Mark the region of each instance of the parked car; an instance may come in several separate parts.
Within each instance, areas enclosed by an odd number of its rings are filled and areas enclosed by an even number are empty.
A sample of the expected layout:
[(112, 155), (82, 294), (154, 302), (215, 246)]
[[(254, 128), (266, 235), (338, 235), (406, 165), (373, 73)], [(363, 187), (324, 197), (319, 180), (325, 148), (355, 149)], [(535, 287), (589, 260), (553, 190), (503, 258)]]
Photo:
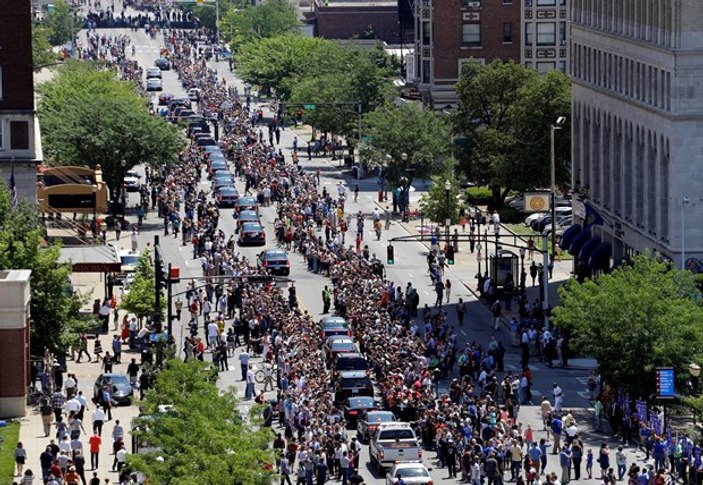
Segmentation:
[(133, 393), (133, 389), (129, 381), (129, 379), (125, 374), (109, 373), (99, 375), (94, 384), (94, 396), (99, 402), (102, 398), (103, 389), (107, 386), (110, 388), (112, 399), (119, 404), (131, 404)]
[(257, 267), (260, 269), (267, 269), (272, 275), (287, 276), (290, 274), (290, 263), (288, 255), (284, 250), (273, 249), (271, 250), (267, 250), (260, 253), (257, 259)]
[[(547, 226), (552, 225), (552, 219), (551, 214), (544, 217), (533, 223), (531, 226), (532, 229), (537, 232), (542, 233)], [(562, 225), (566, 221), (571, 219), (572, 215), (564, 216), (557, 215), (556, 222), (557, 226)]]
[[(525, 218), (524, 223), (527, 226), (531, 226), (532, 222), (536, 221), (546, 216), (551, 214), (551, 210), (546, 212), (536, 212), (529, 215)], [(572, 209), (570, 205), (565, 207), (557, 207), (555, 208), (557, 215), (568, 215), (572, 213)]]
[(396, 422), (396, 418), (392, 411), (373, 410), (368, 412), (361, 418), (357, 422), (357, 432), (361, 440), (368, 442), (375, 433), (380, 423), (392, 422)]
[[(557, 234), (562, 233), (565, 228), (573, 224), (573, 219), (571, 215), (561, 217), (557, 216), (557, 222), (556, 226)], [(554, 228), (554, 224), (549, 223), (542, 231), (542, 235), (550, 235)]]

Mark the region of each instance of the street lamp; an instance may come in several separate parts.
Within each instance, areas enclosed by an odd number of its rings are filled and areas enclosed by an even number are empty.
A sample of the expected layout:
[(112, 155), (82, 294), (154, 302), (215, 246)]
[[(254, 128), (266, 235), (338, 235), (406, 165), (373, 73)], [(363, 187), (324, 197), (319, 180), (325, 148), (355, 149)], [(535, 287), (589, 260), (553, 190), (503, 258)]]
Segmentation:
[(681, 210), (681, 270), (685, 270), (686, 261), (685, 260), (685, 214), (684, 209), (685, 211), (685, 205), (691, 202), (687, 196), (682, 197)]
[(445, 230), (445, 241), (448, 248), (449, 242), (449, 228), (451, 224), (451, 215), (449, 202), (450, 194), (452, 186), (450, 180), (446, 180), (444, 185), (445, 193), (445, 205), (446, 209)]
[(551, 240), (552, 246), (551, 250), (552, 260), (556, 261), (556, 203), (555, 158), (555, 134), (556, 130), (561, 130), (566, 120), (566, 118), (560, 115), (557, 119), (555, 124), (550, 125), (550, 170), (551, 192), (551, 221), (552, 225)]
[(125, 186), (124, 179), (126, 175), (126, 160), (122, 159), (120, 164), (121, 166), (121, 176), (120, 185), (121, 189), (122, 207), (122, 217), (124, 221), (126, 211), (126, 190)]
[(701, 368), (697, 363), (692, 363), (689, 365), (690, 383), (693, 394), (696, 395), (698, 394), (699, 377), (701, 372)]
[(97, 237), (98, 233), (97, 216), (97, 199), (98, 185), (94, 183), (90, 186), (93, 194), (93, 237)]

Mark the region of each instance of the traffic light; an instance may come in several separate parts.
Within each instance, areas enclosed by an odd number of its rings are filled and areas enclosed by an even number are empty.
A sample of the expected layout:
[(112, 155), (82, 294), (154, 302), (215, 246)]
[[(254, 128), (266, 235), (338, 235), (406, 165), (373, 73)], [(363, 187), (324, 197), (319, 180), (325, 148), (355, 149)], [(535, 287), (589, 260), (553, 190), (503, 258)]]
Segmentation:
[(387, 248), (387, 264), (391, 265), (394, 264), (394, 250), (393, 246), (389, 244)]
[(449, 245), (447, 248), (446, 260), (448, 265), (454, 265), (454, 249), (452, 245)]
[(302, 123), (302, 114), (303, 114), (301, 110), (298, 110), (296, 114), (297, 118), (297, 123)]

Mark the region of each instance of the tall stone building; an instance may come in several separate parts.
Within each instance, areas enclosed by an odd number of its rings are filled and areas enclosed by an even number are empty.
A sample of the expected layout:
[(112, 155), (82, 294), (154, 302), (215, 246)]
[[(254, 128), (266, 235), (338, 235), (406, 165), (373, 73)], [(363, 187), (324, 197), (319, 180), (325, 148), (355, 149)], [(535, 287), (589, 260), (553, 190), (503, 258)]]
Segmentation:
[(38, 124), (35, 117), (31, 33), (31, 25), (32, 17), (30, 0), (3, 0), (0, 5), (0, 183), (9, 185), (11, 176), (14, 172), (14, 181), (18, 196), (34, 203), (36, 202), (36, 167), (42, 157)]
[(545, 72), (557, 69), (562, 72), (566, 73), (568, 68), (568, 46), (569, 30), (568, 21), (569, 13), (567, 0), (520, 0), (522, 5), (522, 30), (521, 63), (527, 67), (536, 69), (540, 72)]
[(700, 0), (571, 0), (570, 74), (573, 80), (572, 118), (572, 176), (575, 191), (604, 217), (605, 224), (590, 227), (591, 235), (611, 244), (614, 263), (650, 248), (695, 271), (703, 269), (703, 227), (697, 218), (703, 208), (703, 4)]

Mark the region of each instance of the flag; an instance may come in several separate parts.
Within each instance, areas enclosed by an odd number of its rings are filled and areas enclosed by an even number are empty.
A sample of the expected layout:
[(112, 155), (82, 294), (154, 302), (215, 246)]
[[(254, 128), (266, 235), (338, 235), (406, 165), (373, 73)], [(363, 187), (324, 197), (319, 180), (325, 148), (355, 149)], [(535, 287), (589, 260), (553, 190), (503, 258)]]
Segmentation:
[(18, 200), (18, 195), (15, 181), (14, 172), (14, 167), (13, 165), (9, 182), (9, 187), (11, 198), (12, 204), (13, 209), (17, 206)]
[(604, 225), (604, 220), (600, 213), (593, 208), (589, 203), (585, 203), (585, 208), (586, 212), (585, 217), (585, 225)]

